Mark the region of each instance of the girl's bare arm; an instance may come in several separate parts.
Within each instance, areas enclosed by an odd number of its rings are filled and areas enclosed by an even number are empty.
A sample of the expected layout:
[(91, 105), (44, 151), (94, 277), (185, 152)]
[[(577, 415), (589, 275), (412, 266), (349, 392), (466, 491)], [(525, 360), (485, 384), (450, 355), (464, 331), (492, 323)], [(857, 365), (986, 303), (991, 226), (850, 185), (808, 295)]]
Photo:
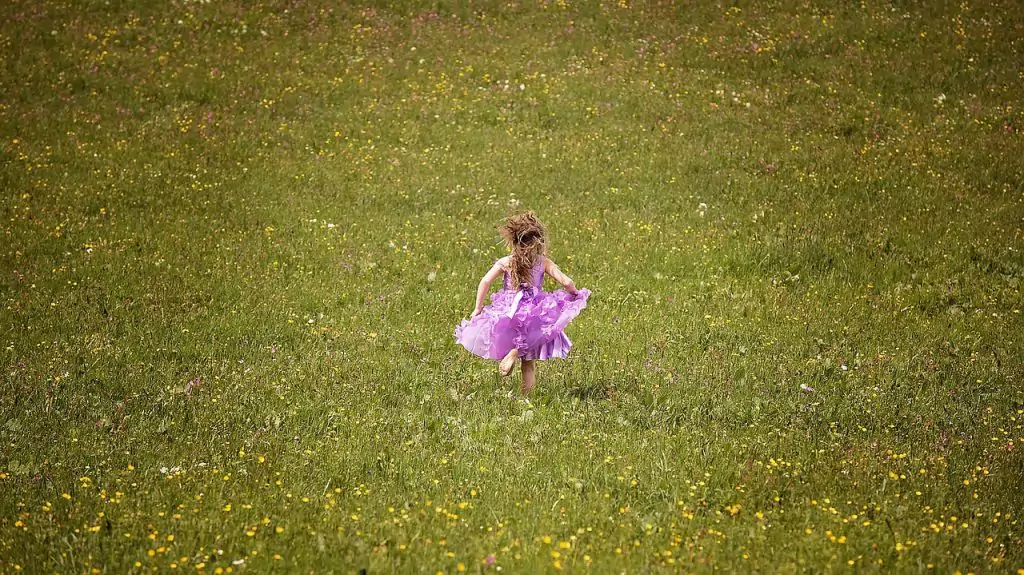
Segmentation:
[(571, 294), (575, 294), (577, 289), (572, 279), (561, 271), (555, 263), (550, 258), (545, 258), (544, 268), (546, 273), (552, 277), (556, 282), (563, 286), (566, 291)]
[(504, 269), (505, 262), (507, 258), (502, 258), (496, 262), (480, 281), (477, 292), (474, 310), (470, 317), (474, 317), (482, 311), (485, 300), (490, 290), (491, 285), (496, 278), (501, 275)]

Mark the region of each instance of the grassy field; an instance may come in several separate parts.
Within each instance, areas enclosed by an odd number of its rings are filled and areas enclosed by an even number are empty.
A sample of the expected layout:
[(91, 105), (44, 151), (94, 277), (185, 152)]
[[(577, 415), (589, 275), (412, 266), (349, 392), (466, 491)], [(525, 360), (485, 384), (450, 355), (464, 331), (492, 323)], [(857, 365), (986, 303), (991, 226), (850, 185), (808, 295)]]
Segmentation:
[[(0, 573), (532, 572), (783, 572), (1021, 573), (1024, 568), (1024, 301), (1024, 12), (1017, 2), (636, 2), (535, 1), (410, 3), (206, 0), (12, 0), (0, 6), (0, 231)], [(576, 346), (568, 360), (542, 364), (530, 405), (507, 393), (519, 386), (453, 343), (453, 327), (472, 310), (476, 282), (503, 250), (493, 226), (505, 215), (534, 208), (551, 229), (552, 258), (594, 297), (568, 331)]]

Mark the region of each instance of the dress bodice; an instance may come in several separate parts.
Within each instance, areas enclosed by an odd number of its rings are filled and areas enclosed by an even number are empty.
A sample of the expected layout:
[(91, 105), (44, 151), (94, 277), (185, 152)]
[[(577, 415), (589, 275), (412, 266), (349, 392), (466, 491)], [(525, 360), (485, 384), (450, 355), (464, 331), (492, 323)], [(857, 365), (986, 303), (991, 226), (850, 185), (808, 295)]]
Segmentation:
[[(537, 290), (541, 289), (543, 283), (544, 273), (544, 257), (539, 257), (532, 270), (530, 280), (530, 285)], [(504, 289), (516, 289), (519, 287), (510, 285), (511, 283), (511, 277), (509, 271), (505, 269), (503, 276), (503, 285)]]

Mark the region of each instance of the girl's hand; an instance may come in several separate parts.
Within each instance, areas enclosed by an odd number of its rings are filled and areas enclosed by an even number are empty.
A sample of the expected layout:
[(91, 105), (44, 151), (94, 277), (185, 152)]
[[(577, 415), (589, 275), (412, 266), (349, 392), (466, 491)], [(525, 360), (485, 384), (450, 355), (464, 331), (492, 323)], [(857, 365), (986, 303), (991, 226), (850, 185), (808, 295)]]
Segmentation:
[(479, 309), (474, 309), (470, 316), (470, 320), (474, 318), (481, 313), (481, 310)]

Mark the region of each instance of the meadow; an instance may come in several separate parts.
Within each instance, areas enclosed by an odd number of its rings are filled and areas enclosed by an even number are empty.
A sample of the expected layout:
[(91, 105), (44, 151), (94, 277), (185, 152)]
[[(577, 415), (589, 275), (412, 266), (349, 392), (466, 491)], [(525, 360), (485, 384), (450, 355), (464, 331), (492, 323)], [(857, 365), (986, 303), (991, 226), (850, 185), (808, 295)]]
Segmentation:
[[(752, 573), (1024, 573), (1024, 298), (1024, 10), (1014, 1), (725, 2), (528, 0), (400, 2), (301, 0), (12, 0), (0, 6), (0, 346), (0, 573)], [(551, 257), (594, 297), (567, 332), (575, 344), (569, 359), (541, 364), (529, 403), (518, 397), (518, 383), (456, 345), (451, 332), (471, 312), (478, 279), (504, 251), (494, 227), (502, 217), (535, 209), (551, 230)]]

